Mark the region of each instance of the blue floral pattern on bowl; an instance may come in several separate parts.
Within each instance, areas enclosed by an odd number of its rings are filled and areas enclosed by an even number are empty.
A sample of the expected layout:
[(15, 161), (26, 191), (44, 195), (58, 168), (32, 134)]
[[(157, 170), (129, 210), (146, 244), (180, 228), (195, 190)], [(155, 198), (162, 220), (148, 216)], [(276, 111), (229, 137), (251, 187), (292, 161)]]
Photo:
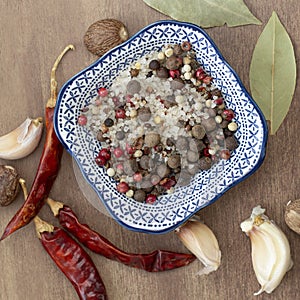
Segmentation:
[[(196, 25), (174, 21), (159, 21), (144, 28), (127, 41), (109, 52), (65, 83), (59, 94), (54, 120), (56, 134), (62, 143), (75, 159), (79, 166), (84, 177), (96, 192), (106, 208), (117, 222), (128, 229), (148, 233), (164, 233), (173, 230), (192, 216), (201, 209), (214, 202), (226, 191), (249, 176), (260, 167), (264, 158), (267, 136), (267, 128), (265, 120), (260, 110), (248, 93), (235, 72), (224, 59), (210, 37)], [(159, 50), (166, 44), (181, 43), (188, 40), (196, 51), (198, 60), (213, 78), (214, 83), (223, 93), (227, 106), (235, 111), (239, 128), (235, 135), (239, 142), (239, 147), (234, 151), (229, 161), (221, 160), (209, 170), (200, 172), (196, 175), (188, 186), (177, 188), (173, 194), (160, 196), (154, 205), (137, 202), (116, 191), (116, 183), (106, 175), (105, 170), (96, 165), (94, 158), (101, 148), (100, 144), (95, 138), (92, 133), (82, 126), (78, 126), (77, 119), (81, 112), (81, 108), (92, 100), (96, 96), (98, 87), (109, 87), (121, 70), (128, 69), (131, 64), (148, 53)]]

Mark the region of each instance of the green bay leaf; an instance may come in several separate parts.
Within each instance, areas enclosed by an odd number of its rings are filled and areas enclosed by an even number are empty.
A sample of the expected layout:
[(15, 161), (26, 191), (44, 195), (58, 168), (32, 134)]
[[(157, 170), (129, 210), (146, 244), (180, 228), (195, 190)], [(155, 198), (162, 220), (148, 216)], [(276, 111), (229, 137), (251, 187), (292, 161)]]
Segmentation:
[(276, 13), (274, 11), (271, 17), (265, 27), (258, 40), (254, 50), (250, 66), (250, 87), (253, 98), (261, 109), (266, 119), (270, 121), (270, 135), (275, 134), (286, 116), (289, 110), (290, 105), (292, 101), (296, 83), (296, 64), (293, 46), (289, 36), (284, 27), (281, 23)]
[(223, 26), (225, 24), (230, 27), (251, 24), (255, 24), (260, 25), (261, 23), (250, 11), (245, 4), (243, 0), (167, 0), (143, 0), (146, 4), (162, 13), (167, 15), (176, 20), (194, 23), (204, 28), (219, 26)]

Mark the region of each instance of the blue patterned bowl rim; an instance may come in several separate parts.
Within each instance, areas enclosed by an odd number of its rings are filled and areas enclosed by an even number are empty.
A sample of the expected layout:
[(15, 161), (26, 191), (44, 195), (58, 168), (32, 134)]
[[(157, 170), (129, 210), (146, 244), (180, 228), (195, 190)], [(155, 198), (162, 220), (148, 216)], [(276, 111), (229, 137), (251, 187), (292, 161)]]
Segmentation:
[[(213, 203), (222, 196), (225, 192), (250, 176), (261, 166), (265, 157), (266, 146), (268, 135), (267, 123), (260, 109), (256, 103), (252, 98), (244, 86), (237, 74), (225, 59), (214, 42), (204, 30), (195, 24), (170, 20), (161, 20), (153, 23), (145, 27), (135, 34), (122, 44), (117, 46), (98, 59), (93, 63), (69, 79), (62, 87), (58, 96), (54, 114), (54, 127), (56, 134), (60, 141), (66, 149), (73, 157), (77, 163), (86, 181), (90, 184), (104, 204), (106, 208), (115, 220), (122, 226), (130, 230), (144, 233), (157, 234), (163, 234), (172, 231), (184, 223), (200, 210)], [(254, 166), (245, 174), (225, 187), (225, 188), (210, 200), (183, 218), (179, 222), (160, 228), (151, 228), (132, 225), (128, 224), (118, 217), (110, 207), (108, 207), (101, 194), (94, 185), (94, 184), (87, 176), (83, 169), (83, 168), (78, 159), (70, 147), (61, 134), (59, 121), (59, 117), (61, 113), (60, 107), (64, 97), (64, 94), (70, 85), (85, 73), (93, 69), (113, 53), (119, 49), (131, 43), (133, 40), (142, 35), (149, 30), (161, 25), (168, 26), (175, 25), (196, 31), (202, 34), (215, 51), (218, 57), (222, 62), (231, 72), (235, 81), (238, 85), (241, 91), (253, 106), (258, 118), (261, 122), (262, 137), (259, 156)]]

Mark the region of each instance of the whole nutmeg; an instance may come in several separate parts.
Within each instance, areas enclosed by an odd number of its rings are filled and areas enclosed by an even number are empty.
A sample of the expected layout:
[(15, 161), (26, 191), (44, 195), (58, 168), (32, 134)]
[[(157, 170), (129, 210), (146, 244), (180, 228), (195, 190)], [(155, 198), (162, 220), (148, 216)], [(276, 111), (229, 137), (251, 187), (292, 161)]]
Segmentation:
[(0, 205), (2, 206), (6, 206), (13, 202), (17, 195), (19, 191), (19, 175), (16, 170), (16, 169), (11, 166), (1, 165), (0, 166)]
[(296, 199), (298, 200), (290, 201), (289, 201), (286, 207), (285, 214), (285, 221), (289, 228), (295, 232), (299, 234), (300, 234), (300, 199)]
[(114, 47), (122, 43), (127, 40), (129, 36), (128, 31), (125, 25), (121, 22), (117, 20), (113, 19), (104, 19), (96, 22), (91, 25), (90, 26), (84, 36), (84, 43), (88, 50), (92, 53), (98, 56), (101, 56)]

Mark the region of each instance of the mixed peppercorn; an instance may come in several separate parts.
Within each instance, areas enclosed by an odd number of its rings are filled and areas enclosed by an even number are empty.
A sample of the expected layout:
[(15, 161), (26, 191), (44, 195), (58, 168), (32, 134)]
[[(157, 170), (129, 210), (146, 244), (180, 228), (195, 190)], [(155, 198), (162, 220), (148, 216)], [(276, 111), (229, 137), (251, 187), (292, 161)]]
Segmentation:
[(98, 96), (88, 105), (82, 108), (82, 113), (78, 118), (78, 125), (88, 126), (95, 134), (102, 147), (95, 159), (96, 164), (106, 168), (107, 175), (116, 179), (118, 191), (139, 202), (154, 203), (159, 195), (173, 192), (175, 187), (188, 185), (193, 177), (198, 171), (210, 169), (212, 165), (220, 159), (230, 159), (231, 151), (237, 148), (238, 143), (234, 136), (238, 126), (234, 120), (235, 114), (231, 109), (226, 108), (222, 92), (213, 85), (213, 79), (203, 68), (196, 59), (196, 55), (189, 42), (185, 42), (180, 45), (167, 45), (159, 52), (152, 53), (138, 61), (129, 69), (120, 74), (109, 90), (102, 86), (98, 89)]

